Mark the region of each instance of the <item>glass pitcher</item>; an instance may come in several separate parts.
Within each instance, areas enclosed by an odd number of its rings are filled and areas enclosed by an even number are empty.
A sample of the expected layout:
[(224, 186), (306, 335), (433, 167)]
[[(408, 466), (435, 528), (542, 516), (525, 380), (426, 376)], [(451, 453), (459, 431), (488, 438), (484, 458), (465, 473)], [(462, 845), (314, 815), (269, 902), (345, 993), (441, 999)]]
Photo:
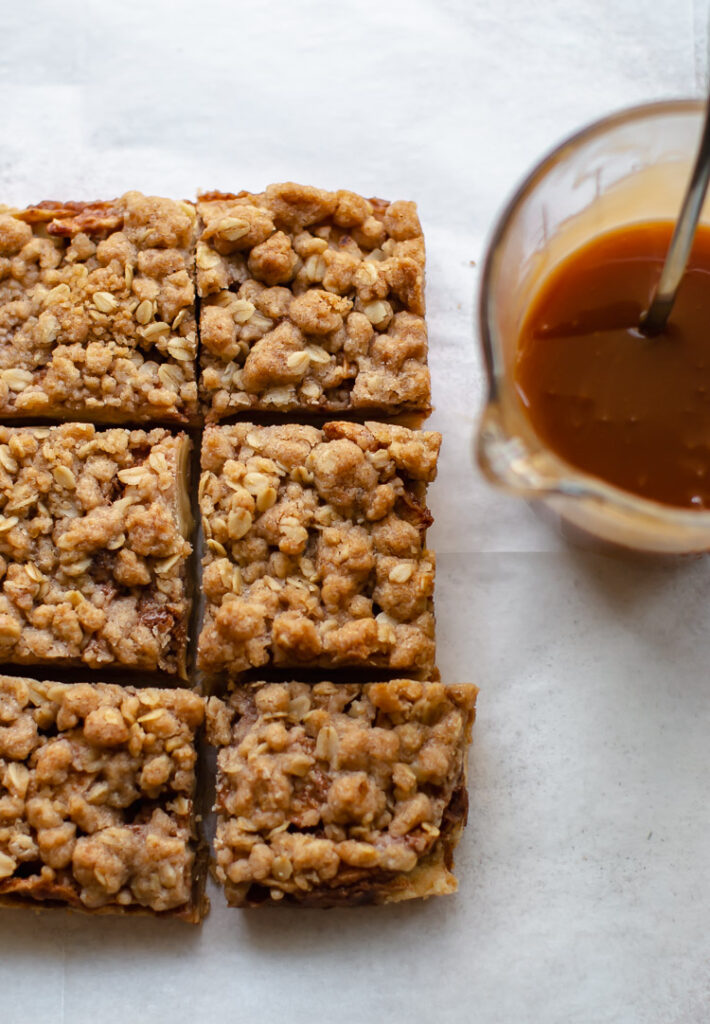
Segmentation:
[[(684, 553), (710, 550), (710, 511), (676, 508), (633, 495), (569, 465), (539, 439), (526, 415), (515, 386), (514, 371), (519, 331), (531, 300), (542, 281), (561, 260), (595, 236), (639, 221), (674, 220), (680, 207), (702, 128), (704, 105), (699, 99), (654, 103), (626, 110), (589, 125), (556, 148), (533, 169), (502, 213), (490, 241), (484, 265), (480, 291), (480, 336), (488, 382), (487, 400), (476, 440), (476, 458), (487, 479), (506, 491), (543, 504), (558, 518), (602, 541), (642, 551)], [(701, 220), (710, 223), (710, 204), (705, 204)]]

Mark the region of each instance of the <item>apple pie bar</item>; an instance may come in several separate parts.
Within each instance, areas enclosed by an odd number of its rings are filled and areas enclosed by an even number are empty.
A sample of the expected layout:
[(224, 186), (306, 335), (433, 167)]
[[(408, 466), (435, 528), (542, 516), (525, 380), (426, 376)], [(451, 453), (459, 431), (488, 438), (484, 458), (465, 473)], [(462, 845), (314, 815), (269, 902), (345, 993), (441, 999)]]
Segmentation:
[(86, 423), (71, 423), (53, 427), (0, 427), (0, 662), (159, 670), (185, 678), (189, 602), (186, 577), (190, 516), (186, 485), (189, 438), (158, 427), (148, 432), (118, 428), (99, 430)]
[(234, 676), (247, 669), (271, 663), (279, 666), (354, 665), (420, 673), (430, 672), (434, 659), (434, 554), (425, 547), (426, 531), (432, 520), (425, 503), (426, 483), (434, 478), (441, 435), (382, 423), (330, 422), (320, 429), (307, 425), (258, 426), (247, 423), (208, 427), (204, 433), (199, 493), (205, 544), (203, 587), (207, 606), (198, 645), (198, 664), (208, 673)]
[(0, 418), (85, 419), (100, 422), (195, 421), (198, 413), (195, 362), (197, 348), (194, 277), (195, 212), (194, 204), (129, 192), (117, 200), (90, 203), (45, 201), (24, 210), (0, 206)]
[(252, 409), (280, 412), (295, 410), (330, 413), (347, 410), (368, 410), (390, 415), (409, 410), (429, 412), (430, 398), (424, 287), (424, 241), (414, 202), (367, 199), (346, 190), (330, 191), (287, 183), (269, 186), (263, 193), (207, 193), (198, 198), (200, 233), (196, 253), (198, 293), (201, 297), (201, 390), (208, 419), (216, 420)]
[(207, 707), (208, 739), (218, 747), (216, 873), (232, 906), (290, 902), (318, 907), (390, 902), (449, 893), (458, 887), (452, 871), (454, 850), (467, 816), (466, 763), (475, 711), (476, 687), (399, 679), (381, 683), (252, 683), (236, 688), (226, 700), (210, 697)]
[(197, 836), (194, 809), (196, 749), (194, 737), (204, 718), (203, 698), (184, 690), (137, 689), (105, 684), (61, 684), (0, 675), (0, 902), (8, 904), (63, 905), (94, 912), (148, 912), (175, 915), (196, 923), (205, 909), (201, 852)]

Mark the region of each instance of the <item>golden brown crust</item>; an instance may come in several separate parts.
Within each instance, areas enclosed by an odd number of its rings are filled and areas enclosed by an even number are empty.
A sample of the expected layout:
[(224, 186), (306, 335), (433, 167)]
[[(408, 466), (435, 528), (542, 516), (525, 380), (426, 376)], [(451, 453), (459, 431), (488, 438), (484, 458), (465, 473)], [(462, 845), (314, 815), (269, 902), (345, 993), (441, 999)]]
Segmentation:
[(119, 230), (123, 224), (123, 215), (117, 201), (91, 202), (62, 202), (51, 200), (46, 200), (16, 213), (17, 218), (29, 224), (46, 224), (47, 234), (57, 236), (72, 237), (82, 231), (93, 236)]
[(395, 680), (384, 683), (358, 684), (252, 683), (236, 689), (226, 702), (211, 697), (207, 705), (208, 738), (218, 747), (216, 873), (232, 906), (257, 905), (264, 902), (291, 902), (311, 906), (346, 906), (399, 901), (456, 891), (452, 853), (467, 818), (466, 757), (475, 713), (476, 687), (464, 684), (448, 687), (438, 683)]
[(434, 662), (434, 554), (423, 545), (431, 517), (424, 503), (426, 483), (434, 478), (441, 435), (386, 424), (332, 422), (322, 428), (292, 425), (263, 427), (242, 423), (229, 427), (208, 427), (203, 438), (200, 504), (206, 541), (203, 583), (207, 606), (198, 645), (198, 661), (204, 671), (234, 674), (263, 664), (332, 666), (353, 664), (426, 672)]
[(186, 564), (191, 548), (184, 535), (188, 526), (183, 517), (188, 437), (163, 430), (133, 431), (117, 428), (100, 432), (90, 424), (68, 424), (49, 428), (0, 428), (0, 660), (6, 663), (105, 666), (164, 671), (185, 677), (189, 601), (186, 589)]
[(198, 291), (203, 300), (201, 316), (202, 366), (201, 389), (208, 419), (216, 420), (251, 408), (282, 412), (294, 409), (318, 411), (375, 410), (391, 413), (430, 410), (424, 289), (424, 241), (414, 202), (369, 200), (345, 190), (334, 192), (289, 183), (269, 186), (262, 194), (205, 192), (197, 201), (202, 230), (196, 253)]
[(64, 905), (97, 912), (151, 912), (176, 915), (197, 922), (204, 908), (200, 853), (194, 815), (196, 733), (204, 717), (204, 700), (191, 692), (122, 687), (104, 684), (57, 684), (0, 675), (0, 900), (13, 904), (32, 902)]
[(196, 336), (194, 274), (195, 210), (192, 204), (130, 192), (111, 202), (82, 203), (45, 201), (25, 210), (0, 207), (0, 416), (94, 419), (104, 422), (166, 421), (193, 422), (198, 414), (195, 372)]

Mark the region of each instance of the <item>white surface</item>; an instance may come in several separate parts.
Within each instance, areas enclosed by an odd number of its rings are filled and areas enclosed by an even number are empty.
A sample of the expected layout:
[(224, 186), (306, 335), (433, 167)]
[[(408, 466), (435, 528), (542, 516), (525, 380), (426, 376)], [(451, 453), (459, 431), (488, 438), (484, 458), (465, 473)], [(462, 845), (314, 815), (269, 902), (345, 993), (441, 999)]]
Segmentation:
[(446, 435), (440, 477), (430, 495), (437, 521), (430, 538), (440, 555), (437, 588), (440, 664), (447, 680), (475, 679), (482, 689), (471, 771), (472, 815), (457, 859), (460, 895), (439, 902), (350, 912), (228, 911), (214, 890), (212, 913), (201, 930), (175, 923), (5, 911), (0, 914), (0, 1020), (2, 1024), (232, 1021), (535, 1024), (695, 1024), (710, 1015), (707, 756), (710, 713), (707, 561), (662, 565), (614, 560), (571, 550), (523, 505), (489, 491), (471, 467), (469, 445), (481, 398), (481, 372), (471, 326), (478, 267), (493, 218), (510, 189), (542, 151), (587, 120), (636, 101), (695, 92), (705, 79), (706, 2), (627, 0), (439, 0), (246, 3), (48, 0), (2, 5), (0, 201), (106, 197), (130, 187), (188, 197), (197, 187), (256, 188), (284, 178), (418, 201), (428, 240), (428, 302), (437, 427)]

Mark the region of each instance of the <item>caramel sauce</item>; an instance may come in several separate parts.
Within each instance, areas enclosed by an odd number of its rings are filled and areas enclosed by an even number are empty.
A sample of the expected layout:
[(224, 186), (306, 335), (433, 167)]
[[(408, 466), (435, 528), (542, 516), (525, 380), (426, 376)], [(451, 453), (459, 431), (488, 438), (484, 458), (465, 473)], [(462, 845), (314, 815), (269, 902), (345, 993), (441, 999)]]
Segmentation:
[(638, 329), (642, 313), (648, 306), (669, 246), (673, 225), (664, 221), (629, 226), (595, 238), (556, 267), (535, 296), (520, 332), (515, 373), (516, 385), (532, 425), (543, 442), (573, 466), (637, 495), (678, 507), (710, 509), (710, 228), (699, 226), (685, 274), (664, 334), (646, 339)]

